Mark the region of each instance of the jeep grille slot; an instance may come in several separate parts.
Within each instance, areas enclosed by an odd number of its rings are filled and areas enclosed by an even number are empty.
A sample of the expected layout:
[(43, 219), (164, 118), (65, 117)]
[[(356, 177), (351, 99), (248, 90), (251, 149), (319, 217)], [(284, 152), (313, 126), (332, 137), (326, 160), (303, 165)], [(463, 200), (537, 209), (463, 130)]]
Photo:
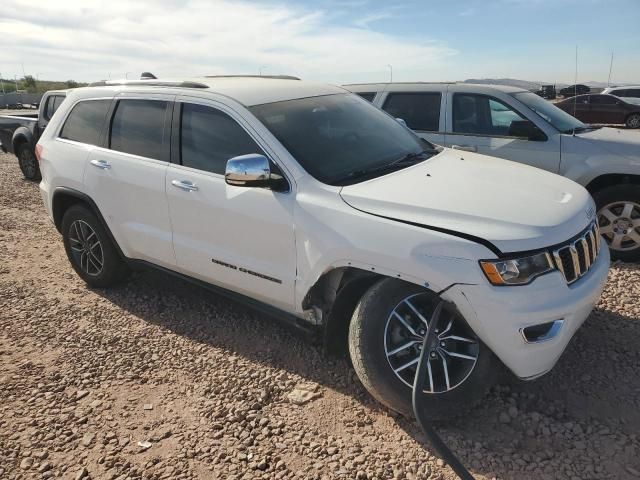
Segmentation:
[(600, 234), (597, 222), (593, 222), (577, 239), (572, 240), (556, 248), (551, 252), (556, 266), (564, 276), (568, 284), (575, 282), (589, 271), (591, 267), (595, 262), (600, 248)]

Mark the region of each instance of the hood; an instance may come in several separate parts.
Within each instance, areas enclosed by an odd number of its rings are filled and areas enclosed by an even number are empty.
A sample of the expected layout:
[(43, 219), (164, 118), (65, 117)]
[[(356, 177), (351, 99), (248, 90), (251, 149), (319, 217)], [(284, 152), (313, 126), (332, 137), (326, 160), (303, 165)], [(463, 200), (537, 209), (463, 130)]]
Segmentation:
[(582, 133), (576, 134), (575, 138), (583, 142), (591, 143), (595, 146), (605, 150), (609, 153), (630, 158), (637, 161), (640, 160), (640, 134), (627, 130), (612, 128), (600, 128)]
[(343, 187), (340, 194), (344, 201), (354, 208), (371, 214), (454, 232), (488, 241), (504, 253), (538, 249), (564, 242), (582, 230), (592, 221), (595, 207), (589, 194), (583, 187), (565, 178), (539, 169), (492, 157), (445, 148), (441, 153), (417, 165), (358, 184)]

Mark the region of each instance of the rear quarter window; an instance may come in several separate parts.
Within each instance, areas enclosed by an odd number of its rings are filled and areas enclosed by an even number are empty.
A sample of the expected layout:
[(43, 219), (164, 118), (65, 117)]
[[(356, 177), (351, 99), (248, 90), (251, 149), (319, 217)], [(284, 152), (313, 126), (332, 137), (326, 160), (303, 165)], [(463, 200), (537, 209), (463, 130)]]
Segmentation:
[(88, 100), (82, 101), (75, 105), (67, 117), (59, 135), (62, 138), (92, 145), (99, 145), (102, 132), (111, 99), (100, 100)]
[(366, 100), (372, 103), (376, 95), (376, 92), (356, 92), (357, 95)]

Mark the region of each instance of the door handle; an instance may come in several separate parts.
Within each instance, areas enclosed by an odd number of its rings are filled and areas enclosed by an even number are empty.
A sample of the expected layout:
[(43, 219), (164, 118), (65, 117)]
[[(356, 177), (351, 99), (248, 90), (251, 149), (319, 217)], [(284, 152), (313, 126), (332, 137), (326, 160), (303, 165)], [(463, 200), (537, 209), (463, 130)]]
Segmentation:
[(94, 160), (96, 159), (90, 161), (90, 162), (92, 165), (102, 169), (110, 169), (111, 167), (110, 163), (104, 160)]
[(172, 180), (171, 184), (176, 187), (186, 191), (197, 191), (198, 187), (193, 183), (189, 181), (183, 180)]
[(472, 145), (452, 145), (451, 148), (459, 150), (473, 152), (477, 152), (477, 147)]

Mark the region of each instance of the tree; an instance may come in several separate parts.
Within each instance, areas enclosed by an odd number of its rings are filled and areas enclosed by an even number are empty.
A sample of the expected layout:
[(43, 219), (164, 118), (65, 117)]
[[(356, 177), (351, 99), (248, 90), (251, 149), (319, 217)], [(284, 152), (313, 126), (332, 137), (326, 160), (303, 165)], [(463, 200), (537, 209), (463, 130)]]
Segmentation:
[(78, 87), (78, 83), (76, 81), (72, 80), (68, 80), (64, 83), (66, 83), (67, 88), (76, 88)]
[(24, 88), (29, 89), (35, 89), (36, 87), (36, 81), (34, 77), (30, 75), (26, 75), (23, 80), (24, 86)]

